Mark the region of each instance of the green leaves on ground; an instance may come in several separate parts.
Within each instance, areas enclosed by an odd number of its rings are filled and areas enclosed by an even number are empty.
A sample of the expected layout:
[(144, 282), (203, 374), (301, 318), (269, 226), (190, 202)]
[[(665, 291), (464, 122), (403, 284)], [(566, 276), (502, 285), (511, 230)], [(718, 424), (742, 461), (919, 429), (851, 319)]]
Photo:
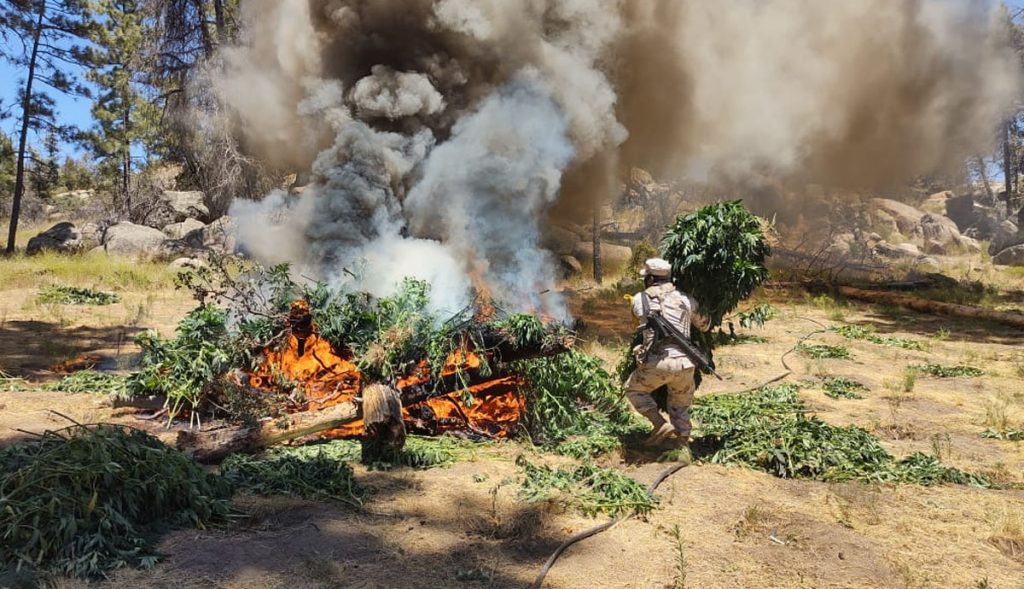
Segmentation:
[(556, 501), (587, 516), (594, 516), (602, 513), (613, 517), (630, 513), (643, 514), (649, 513), (657, 506), (658, 500), (647, 493), (643, 485), (613, 469), (597, 467), (589, 462), (570, 467), (553, 468), (545, 465), (533, 463), (521, 456), (515, 461), (524, 473), (519, 495), (526, 502), (547, 501)]
[[(614, 378), (604, 370), (599, 359), (577, 351), (570, 351), (555, 357), (522, 361), (514, 364), (513, 371), (523, 376), (526, 382), (523, 391), (526, 397), (526, 409), (521, 419), (523, 425), (537, 443), (550, 444), (572, 455), (604, 453), (612, 445), (609, 439), (635, 430), (640, 426)], [(596, 437), (588, 442), (581, 438)]]
[(943, 365), (932, 363), (910, 366), (911, 369), (920, 372), (936, 377), (943, 378), (965, 377), (970, 378), (984, 376), (984, 371), (974, 367), (963, 365)]
[(41, 288), (37, 297), (38, 303), (47, 304), (92, 305), (102, 306), (120, 302), (120, 297), (116, 294), (103, 292), (88, 288), (55, 285)]
[(850, 359), (850, 352), (845, 346), (835, 346), (823, 344), (814, 344), (802, 342), (797, 347), (798, 351), (808, 357), (815, 359)]
[(829, 377), (825, 379), (823, 386), (825, 395), (834, 399), (864, 399), (860, 393), (867, 390), (866, 386), (856, 381), (842, 377)]
[(45, 390), (73, 393), (115, 394), (119, 396), (127, 395), (127, 381), (125, 376), (113, 373), (93, 370), (82, 370), (66, 375), (59, 381), (43, 386)]
[(987, 429), (981, 433), (981, 437), (990, 439), (994, 439), (1008, 441), (1024, 441), (1024, 429), (1009, 429), (1001, 430)]
[(748, 329), (752, 327), (764, 327), (765, 323), (778, 315), (778, 310), (773, 306), (769, 304), (760, 304), (746, 311), (737, 314), (741, 327)]
[(278, 453), (261, 458), (240, 454), (231, 455), (221, 466), (221, 474), (236, 487), (248, 489), (259, 495), (291, 495), (310, 499), (331, 500), (357, 507), (361, 506), (364, 493), (355, 482), (351, 466), (346, 462), (340, 461), (323, 452), (312, 454), (298, 455)]
[(700, 425), (701, 437), (693, 442), (697, 457), (712, 463), (741, 465), (765, 471), (783, 478), (803, 478), (831, 481), (858, 480), (876, 482), (898, 482), (928, 485), (950, 483), (989, 487), (992, 483), (984, 477), (943, 466), (933, 457), (919, 453), (897, 460), (882, 447), (878, 438), (856, 426), (833, 426), (806, 412), (806, 407), (798, 398), (796, 384), (767, 387), (751, 393), (713, 395), (697, 398), (691, 412)]
[(218, 477), (204, 473), (197, 465), (144, 432), (117, 425), (77, 426), (44, 434), (37, 440), (16, 444), (0, 451), (0, 569), (27, 569), (88, 578), (102, 577), (110, 570), (124, 566), (150, 566), (158, 560), (152, 552), (154, 533), (168, 526), (202, 527), (227, 515), (230, 487)]
[(896, 347), (904, 349), (920, 351), (924, 350), (923, 344), (919, 341), (890, 336), (883, 336), (877, 335), (872, 327), (857, 325), (846, 325), (833, 328), (830, 330), (848, 339), (865, 340), (875, 344), (890, 347)]

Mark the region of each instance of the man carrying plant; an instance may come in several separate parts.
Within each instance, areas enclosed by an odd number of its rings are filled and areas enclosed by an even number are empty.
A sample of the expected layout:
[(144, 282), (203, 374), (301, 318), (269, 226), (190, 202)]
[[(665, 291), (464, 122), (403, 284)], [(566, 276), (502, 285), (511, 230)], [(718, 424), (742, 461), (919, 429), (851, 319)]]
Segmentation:
[[(682, 447), (688, 445), (691, 428), (689, 412), (695, 388), (694, 375), (695, 363), (686, 353), (677, 338), (667, 336), (664, 331), (668, 330), (689, 340), (691, 325), (703, 331), (709, 328), (709, 320), (698, 312), (698, 304), (695, 299), (677, 289), (671, 282), (671, 265), (665, 259), (653, 258), (646, 261), (640, 273), (644, 281), (645, 289), (632, 298), (633, 313), (641, 323), (643, 342), (632, 350), (638, 364), (625, 383), (626, 395), (636, 410), (652, 422), (653, 431), (644, 443), (647, 447), (671, 446)], [(667, 404), (668, 422), (662, 415), (651, 393), (665, 385), (668, 391)], [(659, 329), (653, 319), (658, 314), (665, 329)]]

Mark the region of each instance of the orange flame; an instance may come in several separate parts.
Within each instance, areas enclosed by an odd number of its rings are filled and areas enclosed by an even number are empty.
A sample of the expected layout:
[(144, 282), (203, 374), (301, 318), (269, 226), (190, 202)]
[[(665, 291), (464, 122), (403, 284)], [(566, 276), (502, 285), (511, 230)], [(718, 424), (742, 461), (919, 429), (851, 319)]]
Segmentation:
[[(357, 399), (362, 388), (363, 377), (348, 350), (336, 350), (325, 340), (318, 335), (309, 315), (308, 303), (296, 300), (290, 312), (291, 333), (281, 348), (264, 350), (264, 363), (249, 376), (249, 384), (254, 388), (269, 392), (290, 392), (287, 411), (314, 411)], [(521, 382), (515, 377), (499, 377), (463, 389), (432, 397), (403, 407), (403, 418), (409, 430), (434, 433), (455, 432), (503, 439), (514, 432), (525, 403), (519, 389)], [(440, 375), (442, 379), (455, 376), (460, 372), (468, 375), (479, 371), (484, 362), (481, 357), (467, 350), (458, 350), (449, 355)], [(395, 383), (399, 390), (430, 383), (431, 377), (428, 363), (422, 359), (413, 372)], [(363, 423), (358, 421), (320, 434), (327, 438), (359, 437), (363, 432)]]

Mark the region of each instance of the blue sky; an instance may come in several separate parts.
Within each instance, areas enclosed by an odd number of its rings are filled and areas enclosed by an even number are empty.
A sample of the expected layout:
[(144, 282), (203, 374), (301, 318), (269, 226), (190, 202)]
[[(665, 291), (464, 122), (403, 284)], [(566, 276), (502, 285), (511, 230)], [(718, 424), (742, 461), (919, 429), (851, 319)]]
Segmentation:
[[(69, 97), (58, 93), (53, 93), (57, 103), (58, 116), (62, 122), (82, 127), (90, 126), (90, 102), (86, 99)], [(14, 68), (6, 61), (0, 60), (0, 98), (5, 108), (10, 107), (15, 98), (16, 88), (23, 76), (22, 72)], [(18, 123), (12, 118), (0, 122), (0, 131), (4, 132), (13, 137)], [(1006, 3), (1012, 8), (1024, 8), (1024, 0), (1007, 0)], [(65, 153), (80, 155), (80, 149), (72, 145), (64, 145)], [(955, 2), (968, 2), (972, 0), (949, 0)]]

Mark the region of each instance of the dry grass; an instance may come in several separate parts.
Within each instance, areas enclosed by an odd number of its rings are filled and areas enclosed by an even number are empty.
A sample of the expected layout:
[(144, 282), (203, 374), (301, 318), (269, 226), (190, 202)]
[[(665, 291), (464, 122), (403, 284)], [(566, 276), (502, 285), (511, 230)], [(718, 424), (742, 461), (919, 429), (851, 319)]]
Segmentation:
[(38, 287), (53, 284), (94, 288), (101, 287), (124, 291), (145, 291), (155, 288), (172, 287), (174, 274), (163, 262), (137, 262), (126, 258), (112, 257), (102, 253), (91, 253), (79, 255), (64, 255), (47, 252), (35, 256), (17, 255), (0, 259), (0, 284), (5, 289)]
[(1003, 554), (1019, 562), (1024, 563), (1024, 512), (1019, 509), (1013, 509), (1008, 506), (995, 520), (992, 534), (988, 541)]

